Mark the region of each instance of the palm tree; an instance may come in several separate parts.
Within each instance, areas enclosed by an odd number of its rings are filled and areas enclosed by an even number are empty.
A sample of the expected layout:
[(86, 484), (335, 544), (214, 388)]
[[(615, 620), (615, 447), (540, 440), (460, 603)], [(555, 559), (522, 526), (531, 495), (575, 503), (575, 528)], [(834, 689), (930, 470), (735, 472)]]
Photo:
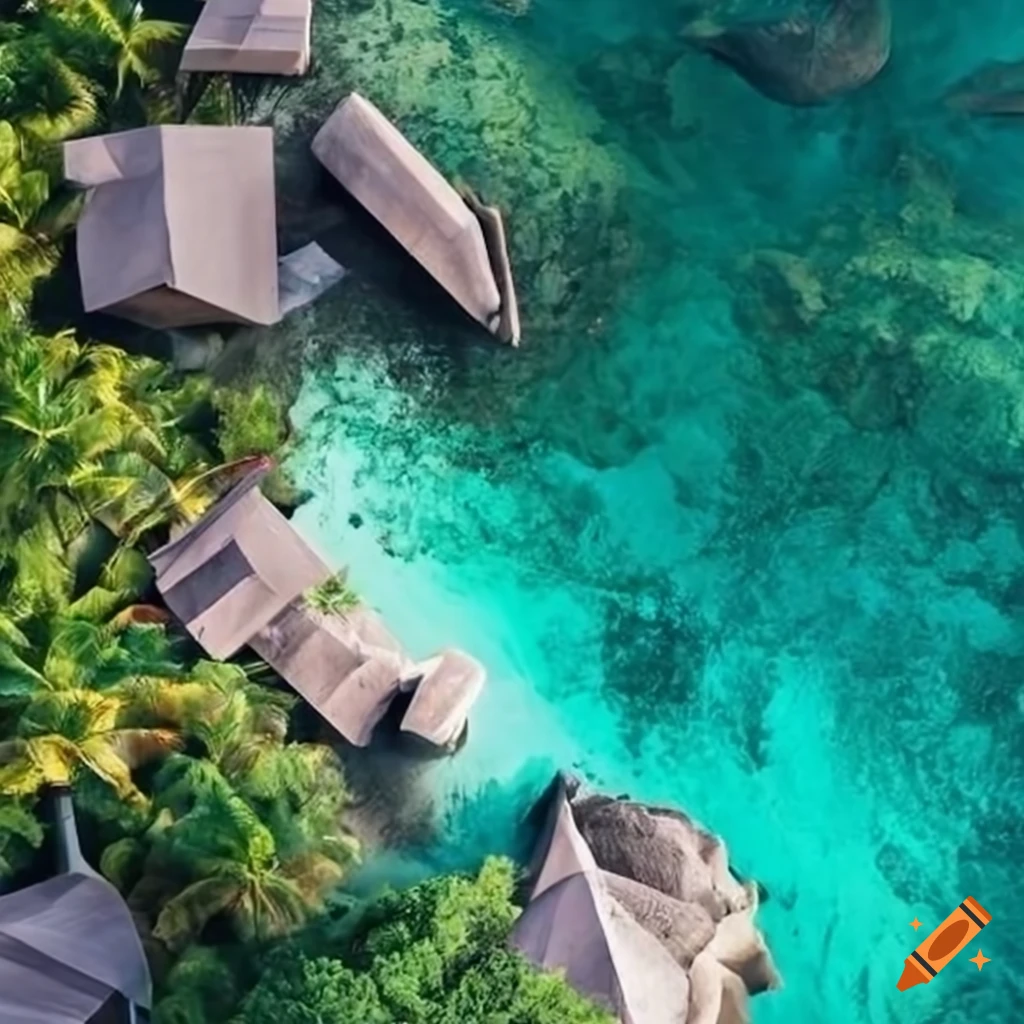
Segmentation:
[[(158, 458), (163, 448), (160, 439), (143, 412), (127, 403), (126, 384), (132, 361), (125, 353), (108, 345), (80, 345), (68, 331), (46, 339), (31, 334), (13, 321), (0, 322), (0, 529), (12, 534), (45, 512), (64, 543), (83, 526), (88, 513), (79, 491), (104, 456), (131, 448)], [(91, 500), (98, 498), (93, 484)]]
[(51, 16), (74, 28), (87, 30), (95, 35), (114, 56), (116, 71), (116, 85), (115, 98), (120, 96), (128, 82), (133, 80), (144, 86), (157, 81), (160, 72), (152, 60), (160, 49), (181, 39), (187, 30), (187, 26), (177, 23), (145, 18), (142, 4), (133, 0), (47, 0), (47, 9)]
[(201, 661), (193, 669), (191, 678), (207, 686), (208, 699), (194, 706), (194, 713), (184, 726), (188, 734), (202, 742), (207, 758), (233, 786), (239, 786), (256, 772), (261, 761), (283, 745), (289, 722), (288, 713), (295, 704), (295, 698), (278, 690), (252, 682), (243, 670), (236, 666)]
[(180, 735), (168, 729), (126, 728), (120, 725), (124, 704), (117, 696), (85, 690), (44, 692), (33, 698), (20, 716), (15, 738), (0, 743), (0, 793), (15, 797), (33, 796), (45, 785), (70, 785), (82, 771), (92, 773), (113, 788), (121, 798), (140, 806), (148, 802), (132, 780), (131, 769), (170, 752), (180, 745)]
[[(75, 599), (69, 592), (72, 584), (69, 573), (62, 581), (62, 590), (50, 592), (44, 614), (0, 617), (0, 700), (26, 701), (39, 693), (91, 689), (115, 692), (126, 699), (135, 697), (142, 711), (155, 702), (157, 690), (175, 687), (186, 675), (184, 668), (173, 658), (171, 646), (162, 628), (152, 621), (165, 615), (161, 609), (131, 603), (150, 579), (150, 570), (141, 553), (121, 548), (104, 564), (97, 584)], [(148, 701), (139, 701), (144, 693)]]
[(39, 228), (40, 217), (50, 198), (50, 179), (45, 170), (27, 168), (23, 158), (22, 144), (13, 125), (7, 121), (0, 121), (0, 290), (9, 304), (22, 300), (28, 296), (35, 281), (53, 270), (59, 259), (59, 251), (53, 240)]
[(256, 468), (269, 461), (263, 456), (252, 456), (213, 465), (199, 462), (178, 473), (168, 472), (154, 461), (136, 452), (118, 451), (98, 460), (74, 478), (75, 488), (93, 515), (127, 545), (137, 545), (145, 535), (164, 526), (178, 527), (187, 525), (199, 518), (216, 500), (221, 491), (224, 480), (252, 468)]
[(10, 876), (22, 865), (30, 851), (40, 846), (43, 838), (43, 828), (29, 807), (22, 802), (6, 798), (0, 798), (0, 880)]
[(11, 69), (8, 79), (10, 86), (5, 96), (4, 114), (26, 143), (57, 143), (95, 128), (98, 120), (97, 88), (87, 75), (71, 66), (67, 59), (74, 60), (73, 37), (66, 32), (54, 30), (56, 23), (51, 19), (23, 12), (21, 22), (5, 22), (0, 43)]
[(259, 813), (274, 835), (282, 856), (311, 853), (328, 857), (342, 868), (350, 866), (358, 857), (358, 842), (343, 827), (343, 813), (351, 800), (337, 755), (330, 747), (320, 744), (290, 743), (263, 746), (260, 757), (252, 763), (238, 785), (239, 791)]
[(193, 880), (162, 908), (152, 934), (175, 951), (198, 937), (213, 918), (224, 915), (241, 941), (262, 940), (285, 934), (304, 922), (312, 911), (321, 905), (321, 895), (327, 886), (341, 877), (340, 867), (326, 857), (310, 854), (281, 862), (273, 835), (241, 797), (221, 790), (213, 791), (167, 831), (168, 852), (180, 865), (187, 865)]

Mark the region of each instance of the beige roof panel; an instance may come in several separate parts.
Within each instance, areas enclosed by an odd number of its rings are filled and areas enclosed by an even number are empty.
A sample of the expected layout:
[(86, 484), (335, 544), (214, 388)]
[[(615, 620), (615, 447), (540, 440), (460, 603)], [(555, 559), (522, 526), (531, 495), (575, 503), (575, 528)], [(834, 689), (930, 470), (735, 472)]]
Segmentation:
[(502, 301), (478, 218), (448, 182), (374, 105), (355, 92), (342, 100), (314, 138), (313, 153), (331, 173), (449, 293), (468, 314), (492, 332), (500, 330)]
[(84, 1024), (117, 992), (144, 1008), (151, 1004), (151, 983), (146, 958), (130, 914), (117, 890), (100, 876), (77, 873), (63, 874), (0, 898), (0, 1019), (7, 1024)]
[(411, 702), (401, 722), (401, 730), (415, 735), (437, 748), (453, 750), (463, 734), (470, 710), (482, 691), (486, 676), (483, 665), (459, 650), (447, 650), (417, 667), (422, 677), (416, 685)]
[(250, 642), (253, 636), (278, 616), (292, 601), (331, 575), (328, 567), (305, 542), (286, 519), (260, 492), (258, 484), (263, 472), (255, 472), (240, 482), (192, 527), (148, 557), (156, 572), (156, 584), (167, 605), (212, 658), (228, 658)]
[(279, 320), (273, 149), (273, 131), (267, 127), (170, 126), (149, 127), (64, 143), (65, 177), (69, 182), (90, 190), (77, 229), (77, 251), (84, 306), (87, 311), (104, 310), (157, 329), (223, 321), (268, 325)]
[(219, 72), (270, 75), (302, 75), (309, 67), (312, 0), (206, 0), (183, 52), (179, 70), (190, 72)]
[(148, 557), (156, 573), (156, 584), (168, 607), (209, 655), (223, 660), (248, 645), (279, 673), (334, 728), (354, 746), (366, 746), (395, 696), (414, 679), (423, 676), (418, 702), (415, 697), (405, 717), (415, 730), (442, 747), (461, 734), (469, 708), (483, 685), (483, 667), (463, 653), (450, 650), (426, 663), (430, 670), (416, 666), (376, 613), (362, 605), (346, 613), (325, 614), (308, 606), (307, 592), (331, 576), (329, 568), (261, 492), (258, 485), (266, 465), (242, 479), (193, 525)]

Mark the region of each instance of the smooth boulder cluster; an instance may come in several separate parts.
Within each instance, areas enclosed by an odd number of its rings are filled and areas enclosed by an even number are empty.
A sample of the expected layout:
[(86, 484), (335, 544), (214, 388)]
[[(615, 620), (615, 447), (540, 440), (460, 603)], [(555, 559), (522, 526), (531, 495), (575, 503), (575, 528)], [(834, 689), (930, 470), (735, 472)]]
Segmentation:
[(547, 821), (531, 870), (532, 886), (529, 902), (513, 933), (512, 944), (538, 966), (564, 971), (569, 983), (618, 1015), (623, 1024), (733, 1024), (748, 1020), (748, 996), (779, 987), (781, 982), (764, 939), (754, 923), (758, 902), (757, 887), (737, 880), (730, 870), (725, 844), (681, 812), (597, 794), (581, 794), (577, 781), (560, 773), (553, 786)]

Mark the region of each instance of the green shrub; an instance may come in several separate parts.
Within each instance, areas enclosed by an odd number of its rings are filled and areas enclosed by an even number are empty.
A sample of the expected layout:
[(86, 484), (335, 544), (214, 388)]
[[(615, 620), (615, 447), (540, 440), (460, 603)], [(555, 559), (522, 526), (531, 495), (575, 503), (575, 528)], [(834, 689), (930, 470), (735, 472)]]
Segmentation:
[(306, 592), (304, 596), (305, 604), (311, 609), (326, 615), (342, 615), (355, 609), (360, 603), (359, 597), (348, 583), (347, 570), (341, 570)]
[(214, 392), (213, 402), (218, 414), (217, 440), (225, 461), (231, 461), (251, 455), (273, 455), (281, 446), (287, 433), (287, 421), (282, 403), (268, 388), (261, 384), (245, 392), (225, 387)]

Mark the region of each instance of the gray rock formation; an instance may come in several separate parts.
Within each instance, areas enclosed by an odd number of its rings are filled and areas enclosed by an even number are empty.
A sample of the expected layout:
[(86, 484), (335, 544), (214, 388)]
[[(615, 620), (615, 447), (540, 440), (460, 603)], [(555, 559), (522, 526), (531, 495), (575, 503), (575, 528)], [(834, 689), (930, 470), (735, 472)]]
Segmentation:
[[(685, 903), (697, 903), (704, 907), (715, 922), (738, 904), (733, 881), (725, 892), (716, 885), (716, 874), (721, 885), (721, 865), (714, 854), (716, 840), (681, 814), (622, 800), (593, 795), (573, 803), (574, 817), (600, 868), (639, 882)], [(710, 862), (715, 856), (715, 871)]]
[(696, 958), (690, 970), (690, 1001), (686, 1024), (749, 1024), (750, 1018), (747, 993), (742, 981), (737, 975), (723, 966), (710, 951), (704, 951)]
[(891, 13), (888, 0), (835, 0), (824, 17), (795, 16), (776, 21), (741, 23), (727, 28), (704, 23), (692, 25), (685, 34), (691, 43), (731, 68), (765, 96), (787, 105), (804, 106), (821, 104), (859, 88), (874, 79), (888, 62), (891, 45)]
[(756, 888), (752, 887), (752, 899), (749, 907), (745, 910), (727, 915), (717, 926), (714, 936), (707, 947), (708, 951), (725, 967), (739, 976), (743, 981), (749, 993), (754, 994), (780, 987), (781, 980), (763, 936), (756, 927), (753, 919), (757, 909)]
[(681, 967), (689, 968), (695, 958), (712, 940), (716, 934), (716, 926), (707, 911), (699, 904), (682, 902), (640, 883), (609, 872), (601, 872), (610, 895), (646, 930), (659, 940)]
[[(511, 937), (511, 944), (538, 966), (563, 971), (570, 984), (615, 1011), (624, 1024), (745, 1024), (749, 1021), (748, 996), (781, 985), (765, 941), (753, 922), (757, 907), (757, 886), (743, 885), (730, 873), (724, 843), (680, 811), (582, 792), (577, 780), (560, 772), (547, 791), (548, 812), (529, 871), (530, 900)], [(659, 999), (645, 998), (653, 990)]]

